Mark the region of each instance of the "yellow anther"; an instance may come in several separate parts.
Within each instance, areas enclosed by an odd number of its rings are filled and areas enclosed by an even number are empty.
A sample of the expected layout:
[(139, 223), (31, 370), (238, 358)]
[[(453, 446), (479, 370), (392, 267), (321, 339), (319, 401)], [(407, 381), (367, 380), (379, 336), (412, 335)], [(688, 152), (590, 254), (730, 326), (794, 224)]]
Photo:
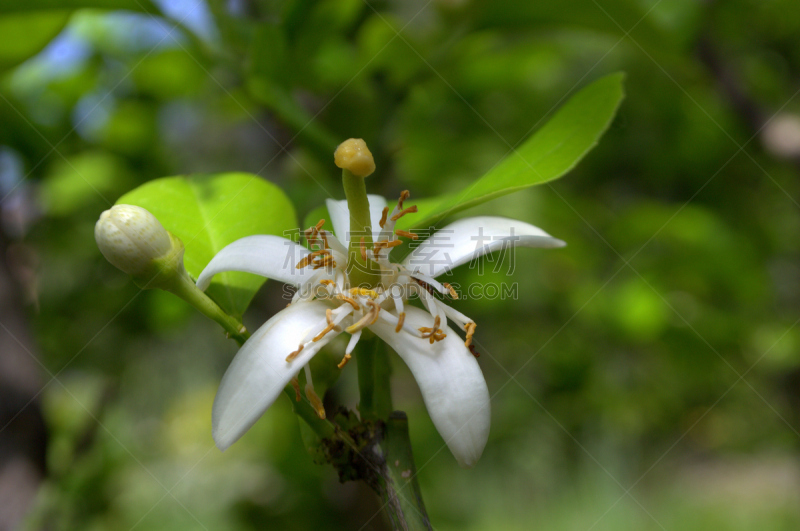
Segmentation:
[(321, 249), (313, 252), (306, 256), (296, 265), (296, 269), (301, 269), (309, 265), (314, 259), (320, 255), (328, 255), (331, 253), (326, 249)]
[(339, 364), (336, 366), (340, 369), (341, 369), (348, 363), (351, 358), (351, 354), (347, 353), (343, 358)]
[(384, 248), (393, 248), (398, 246), (402, 244), (402, 240), (397, 239), (392, 241), (382, 240), (374, 243), (374, 248), (376, 252)]
[(389, 210), (389, 208), (388, 207), (384, 207), (382, 213), (381, 220), (380, 218), (379, 226), (383, 229), (386, 223)]
[(342, 294), (337, 294), (337, 298), (351, 305), (354, 309), (355, 310), (360, 310), (360, 307), (358, 303), (354, 300), (353, 299)]
[(337, 332), (341, 332), (341, 327), (337, 326), (333, 321), (332, 314), (332, 310), (330, 309), (326, 309), (326, 319), (327, 323), (332, 329), (333, 330)]
[(315, 225), (315, 229), (320, 232), (325, 223), (325, 219), (320, 219), (320, 221)]
[(289, 362), (295, 359), (300, 353), (304, 348), (304, 345), (300, 344), (297, 350), (292, 352), (286, 357), (285, 361)]
[(465, 347), (470, 348), (475, 330), (477, 326), (476, 322), (471, 322), (464, 325), (464, 329), (466, 332)]
[(459, 299), (458, 293), (456, 291), (449, 283), (443, 282), (442, 285), (449, 291), (450, 295), (453, 299)]
[(396, 221), (405, 215), (409, 213), (414, 213), (418, 212), (417, 206), (413, 204), (413, 206), (406, 208), (392, 216), (390, 221)]
[(400, 197), (398, 201), (398, 206), (401, 210), (403, 207), (403, 202), (410, 197), (410, 193), (408, 190), (404, 190), (403, 192), (402, 190)]
[(323, 338), (327, 333), (334, 329), (335, 325), (331, 322), (318, 334), (312, 339), (313, 342), (317, 342)]
[(368, 300), (368, 302), (372, 307), (374, 310), (374, 316), (370, 323), (369, 324), (370, 326), (376, 323), (378, 319), (380, 311), (380, 306), (372, 300)]
[(378, 317), (380, 309), (379, 305), (370, 299), (366, 303), (370, 306), (370, 310), (358, 321), (345, 329), (346, 332), (352, 334), (374, 323)]
[(401, 312), (398, 316), (398, 323), (395, 330), (396, 333), (399, 333), (403, 326), (404, 321), (406, 316), (405, 312)]
[(367, 326), (372, 317), (372, 313), (367, 313), (358, 321), (352, 325), (344, 329), (347, 333), (352, 334), (359, 330), (360, 330)]
[(418, 235), (407, 231), (401, 230), (395, 230), (395, 234), (399, 236), (405, 237), (413, 240), (417, 240), (418, 239)]
[(290, 382), (295, 391), (296, 395), (296, 401), (299, 402), (301, 401), (301, 394), (299, 381), (297, 377), (294, 377)]
[(429, 339), (431, 345), (436, 341), (440, 341), (446, 337), (446, 335), (441, 329), (440, 331), (441, 320), (440, 316), (437, 315), (434, 320), (434, 327), (420, 327), (418, 330), (422, 333), (422, 338)]
[(304, 235), (310, 246), (314, 246), (318, 241), (318, 232), (316, 227), (312, 226), (304, 231)]
[(372, 155), (363, 139), (353, 139), (351, 138), (341, 143), (337, 148), (334, 155), (334, 161), (337, 167), (348, 170), (354, 175), (360, 177), (367, 177), (375, 171), (375, 163)]
[(336, 285), (335, 281), (328, 279), (324, 279), (320, 281), (320, 284), (327, 286), (331, 286), (336, 287)]
[(319, 269), (325, 267), (336, 267), (336, 263), (332, 255), (328, 254), (316, 259), (314, 262), (314, 270)]
[(307, 384), (305, 387), (305, 393), (309, 400), (312, 406), (315, 410), (317, 414), (320, 419), (325, 419), (326, 415), (324, 407), (321, 399), (315, 392), (311, 385)]
[(357, 287), (349, 289), (349, 293), (356, 295), (367, 296), (373, 299), (375, 299), (379, 296), (377, 292), (371, 289)]

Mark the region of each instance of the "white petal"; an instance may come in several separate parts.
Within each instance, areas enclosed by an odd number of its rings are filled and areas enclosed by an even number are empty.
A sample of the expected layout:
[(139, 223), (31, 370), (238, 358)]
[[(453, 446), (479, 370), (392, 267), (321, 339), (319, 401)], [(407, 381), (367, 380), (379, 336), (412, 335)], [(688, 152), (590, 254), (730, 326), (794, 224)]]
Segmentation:
[(315, 272), (308, 268), (296, 269), (295, 265), (310, 252), (302, 246), (282, 237), (270, 235), (254, 235), (237, 240), (226, 246), (215, 255), (199, 276), (197, 280), (197, 285), (202, 291), (207, 288), (215, 274), (228, 271), (241, 271), (257, 274), (289, 284), (298, 286)]
[(551, 236), (537, 227), (521, 221), (506, 218), (485, 216), (468, 218), (454, 222), (435, 232), (411, 252), (403, 262), (404, 266), (413, 271), (418, 271), (431, 277), (435, 277), (456, 267), (488, 253), (513, 246), (554, 248), (563, 247), (566, 243)]
[[(337, 239), (347, 247), (349, 244), (350, 220), (349, 211), (346, 200), (339, 200), (327, 199), (326, 204)], [(373, 235), (373, 239), (379, 234), (381, 229), (379, 224), (384, 207), (386, 207), (386, 200), (381, 196), (369, 194), (368, 197)]]
[(257, 330), (238, 351), (223, 377), (213, 405), (212, 414), (212, 433), (215, 443), (221, 450), (225, 450), (245, 433), (277, 398), (289, 382), (316, 353), (325, 344), (336, 336), (336, 332), (330, 332), (319, 341), (306, 346), (294, 360), (286, 363), (285, 358), (298, 348), (298, 344), (312, 326), (324, 320), (326, 311), (330, 306), (318, 301), (295, 303), (275, 315)]
[[(445, 327), (446, 338), (431, 345), (428, 340), (412, 336), (405, 332), (396, 333), (392, 325), (381, 320), (369, 328), (385, 341), (402, 357), (416, 379), (432, 421), (461, 466), (472, 467), (481, 455), (488, 438), (490, 423), (490, 399), (487, 387), (479, 366), (475, 358), (464, 345), (463, 341), (452, 329)], [(406, 307), (405, 323), (414, 328), (431, 326), (433, 320), (430, 314), (414, 307)]]

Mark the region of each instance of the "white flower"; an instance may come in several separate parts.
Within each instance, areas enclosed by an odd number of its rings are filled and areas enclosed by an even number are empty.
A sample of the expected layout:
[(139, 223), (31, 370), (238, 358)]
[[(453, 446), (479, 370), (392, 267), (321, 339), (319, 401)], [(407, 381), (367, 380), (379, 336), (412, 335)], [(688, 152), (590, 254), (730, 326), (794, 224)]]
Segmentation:
[[(526, 223), (499, 217), (475, 217), (457, 221), (434, 233), (411, 252), (400, 264), (389, 261), (391, 250), (401, 243), (399, 236), (417, 240), (417, 235), (395, 229), (395, 221), (417, 207), (404, 208), (405, 192), (390, 213), (382, 196), (368, 196), (375, 243), (372, 249), (361, 248), (362, 256), (380, 265), (381, 285), (372, 289), (351, 287), (347, 273), (349, 214), (346, 201), (327, 201), (335, 235), (321, 229), (323, 222), (305, 232), (314, 252), (283, 238), (269, 235), (245, 237), (225, 247), (211, 260), (196, 282), (199, 289), (206, 289), (215, 274), (226, 271), (248, 271), (290, 284), (298, 288), (291, 304), (260, 327), (240, 349), (223, 378), (212, 409), (213, 438), (222, 451), (239, 439), (277, 398), (287, 384), (293, 383), (300, 396), (296, 376), (305, 367), (307, 380), (306, 394), (322, 418), (325, 410), (313, 389), (308, 362), (322, 347), (343, 331), (351, 335), (340, 368), (347, 362), (365, 327), (370, 329), (400, 355), (416, 379), (432, 421), (461, 466), (472, 467), (480, 457), (488, 437), (490, 421), (490, 400), (488, 390), (475, 356), (470, 351), (476, 323), (432, 295), (433, 290), (457, 299), (457, 295), (450, 285), (434, 278), (479, 256), (509, 245), (536, 247), (561, 247), (565, 243)], [(411, 296), (418, 297), (427, 311), (405, 304)], [(449, 326), (448, 321), (466, 332), (463, 342)]]

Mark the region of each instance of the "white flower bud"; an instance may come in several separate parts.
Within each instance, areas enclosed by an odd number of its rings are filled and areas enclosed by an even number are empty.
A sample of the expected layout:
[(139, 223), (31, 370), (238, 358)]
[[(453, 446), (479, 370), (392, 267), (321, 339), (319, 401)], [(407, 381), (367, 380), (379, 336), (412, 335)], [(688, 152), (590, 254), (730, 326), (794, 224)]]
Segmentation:
[(173, 247), (172, 239), (156, 217), (144, 208), (131, 205), (116, 205), (102, 213), (95, 227), (95, 236), (99, 249), (108, 261), (124, 272), (134, 276), (143, 275), (151, 271), (154, 260), (165, 257)]

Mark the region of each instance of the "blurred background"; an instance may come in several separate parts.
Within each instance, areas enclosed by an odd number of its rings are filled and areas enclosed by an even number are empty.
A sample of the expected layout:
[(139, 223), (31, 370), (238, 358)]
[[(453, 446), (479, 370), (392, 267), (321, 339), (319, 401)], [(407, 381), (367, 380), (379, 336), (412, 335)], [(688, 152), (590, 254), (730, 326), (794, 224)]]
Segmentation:
[[(299, 218), (341, 191), (331, 153), (340, 140), (353, 136), (366, 139), (379, 164), (369, 191), (393, 196), (406, 188), (419, 198), (461, 188), (490, 169), (582, 86), (610, 72), (625, 70), (627, 98), (600, 145), (564, 179), (475, 207), (463, 215), (500, 214), (534, 223), (569, 244), (564, 250), (517, 250), (513, 271), (487, 263), (483, 280), (518, 285), (518, 300), (464, 300), (457, 307), (478, 322), (479, 359), (492, 395), (492, 431), (485, 453), (474, 470), (461, 470), (432, 426), (409, 371), (395, 357), (393, 383), (395, 406), (408, 412), (420, 482), (435, 530), (797, 529), (800, 525), (800, 204), (800, 15), (795, 0), (566, 0), (561, 2), (440, 0), (179, 0), (150, 3), (144, 0), (5, 0), (0, 7), (0, 247), (0, 530), (386, 529), (374, 494), (357, 483), (340, 484), (332, 467), (315, 465), (305, 449), (288, 401), (280, 400), (242, 440), (222, 455), (211, 442), (211, 402), (236, 346), (186, 304), (166, 293), (141, 290), (100, 256), (92, 235), (95, 221), (121, 194), (148, 180), (174, 174), (250, 171), (283, 187), (295, 203)], [(251, 330), (284, 305), (279, 283), (267, 283), (244, 318)], [(326, 400), (352, 406), (356, 399), (356, 371), (350, 366)], [(456, 274), (462, 286), (480, 279), (464, 266)]]

